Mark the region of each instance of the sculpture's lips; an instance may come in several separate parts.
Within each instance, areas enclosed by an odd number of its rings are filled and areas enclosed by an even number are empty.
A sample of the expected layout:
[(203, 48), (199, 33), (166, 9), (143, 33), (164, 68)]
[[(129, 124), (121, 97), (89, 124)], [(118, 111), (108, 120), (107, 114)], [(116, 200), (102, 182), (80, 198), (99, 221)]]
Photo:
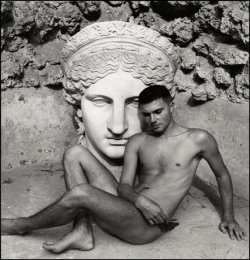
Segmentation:
[(112, 138), (108, 138), (109, 144), (113, 145), (114, 146), (122, 146), (127, 145), (125, 144), (129, 141), (128, 140), (127, 138), (119, 139)]

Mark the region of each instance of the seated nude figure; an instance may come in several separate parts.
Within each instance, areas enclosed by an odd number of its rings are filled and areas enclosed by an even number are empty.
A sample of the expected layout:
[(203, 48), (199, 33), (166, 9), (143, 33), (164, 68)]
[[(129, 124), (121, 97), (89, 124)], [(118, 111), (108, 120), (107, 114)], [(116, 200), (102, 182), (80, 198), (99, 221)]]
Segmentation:
[[(137, 244), (149, 243), (159, 237), (168, 227), (168, 223), (182, 199), (190, 187), (200, 158), (206, 159), (214, 172), (218, 181), (224, 208), (224, 217), (220, 225), (222, 232), (228, 227), (230, 238), (244, 239), (245, 233), (234, 219), (232, 200), (232, 188), (230, 176), (222, 160), (214, 138), (205, 131), (198, 129), (188, 129), (175, 123), (171, 115), (170, 95), (162, 94), (161, 85), (167, 86), (172, 81), (175, 70), (171, 58), (171, 44), (165, 42), (159, 34), (143, 27), (122, 22), (107, 22), (104, 28), (102, 23), (90, 26), (82, 35), (90, 41), (85, 44), (75, 38), (70, 43), (65, 55), (66, 97), (76, 108), (85, 126), (86, 148), (81, 145), (72, 146), (65, 152), (63, 161), (67, 191), (59, 200), (46, 208), (31, 216), (14, 219), (1, 219), (2, 234), (23, 234), (33, 230), (63, 225), (75, 221), (72, 231), (57, 242), (46, 242), (44, 248), (56, 253), (69, 249), (89, 250), (93, 248), (94, 241), (88, 216), (90, 214), (102, 229), (130, 243)], [(137, 116), (138, 95), (148, 85), (156, 85), (150, 93), (151, 99), (147, 99), (148, 94), (140, 94), (140, 116), (145, 129), (142, 135)], [(123, 171), (119, 185), (120, 175), (111, 168), (121, 164), (127, 142)], [(91, 73), (86, 73), (98, 65), (102, 67), (98, 69), (103, 72), (94, 79)], [(97, 126), (99, 131), (92, 131)], [(112, 30), (104, 30), (110, 26)], [(161, 45), (154, 48), (155, 43)], [(95, 34), (90, 34), (94, 28)], [(101, 51), (97, 48), (102, 45)], [(84, 68), (88, 64), (92, 65)]]
[[(246, 235), (245, 230), (234, 220), (232, 185), (230, 175), (224, 163), (218, 148), (216, 141), (212, 135), (206, 131), (201, 129), (187, 128), (176, 123), (172, 117), (171, 108), (171, 97), (166, 87), (153, 85), (143, 90), (139, 97), (139, 108), (144, 127), (144, 132), (136, 134), (130, 138), (126, 146), (123, 169), (120, 182), (118, 186), (118, 197), (112, 194), (87, 183), (77, 185), (65, 193), (61, 198), (51, 205), (30, 217), (13, 219), (2, 219), (2, 232), (10, 234), (22, 234), (37, 229), (52, 227), (66, 224), (75, 219), (79, 213), (89, 213), (103, 230), (132, 244), (143, 244), (151, 242), (161, 236), (167, 228), (169, 223), (179, 204), (186, 194), (190, 187), (201, 157), (207, 161), (216, 177), (223, 205), (223, 217), (220, 227), (221, 231), (226, 234), (226, 227), (232, 240), (235, 236), (239, 240), (244, 239)], [(84, 147), (80, 152), (84, 155), (80, 164), (87, 173), (102, 173), (110, 176), (108, 170)], [(56, 246), (47, 244), (45, 248), (57, 253)], [(135, 185), (136, 177), (138, 177), (138, 183)]]
[[(64, 75), (64, 94), (67, 101), (73, 105), (77, 112), (76, 120), (79, 126), (78, 132), (80, 136), (79, 143), (82, 145), (73, 145), (64, 152), (63, 162), (66, 187), (68, 191), (79, 184), (88, 183), (117, 196), (117, 188), (121, 173), (125, 148), (128, 138), (137, 133), (142, 132), (138, 115), (138, 97), (140, 92), (150, 84), (163, 84), (170, 88), (175, 74), (177, 58), (171, 43), (157, 32), (148, 28), (134, 24), (118, 21), (111, 21), (91, 24), (69, 39), (62, 52), (61, 59)], [(87, 213), (79, 213), (74, 220), (72, 230), (57, 242), (45, 242), (44, 247), (58, 253), (68, 249), (89, 250), (94, 247), (94, 239), (90, 220)], [(89, 172), (83, 168), (86, 149), (105, 167), (106, 171), (98, 171), (94, 169)]]

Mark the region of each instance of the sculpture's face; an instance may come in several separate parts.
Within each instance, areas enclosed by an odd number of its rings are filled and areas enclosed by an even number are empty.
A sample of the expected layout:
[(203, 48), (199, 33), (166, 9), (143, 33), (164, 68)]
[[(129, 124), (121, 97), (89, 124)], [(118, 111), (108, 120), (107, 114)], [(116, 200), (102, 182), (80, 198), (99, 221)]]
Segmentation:
[(85, 92), (81, 100), (82, 117), (85, 128), (86, 140), (87, 146), (93, 154), (99, 155), (103, 158), (118, 159), (123, 157), (128, 138), (134, 134), (141, 132), (140, 122), (138, 116), (138, 97), (140, 92), (147, 87), (142, 81), (133, 77), (130, 73), (119, 70), (118, 72), (110, 74), (89, 87)]

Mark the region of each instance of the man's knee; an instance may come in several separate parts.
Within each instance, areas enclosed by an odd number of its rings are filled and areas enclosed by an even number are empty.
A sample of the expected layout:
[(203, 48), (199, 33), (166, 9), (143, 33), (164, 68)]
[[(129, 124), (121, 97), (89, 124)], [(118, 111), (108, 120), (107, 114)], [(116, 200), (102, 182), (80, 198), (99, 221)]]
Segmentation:
[(88, 200), (88, 197), (90, 193), (90, 188), (92, 187), (88, 184), (81, 184), (74, 187), (66, 193), (64, 197), (62, 198), (61, 202), (63, 206), (70, 209), (70, 208), (72, 209), (84, 207), (84, 202)]
[(81, 145), (74, 145), (66, 149), (65, 153), (64, 151), (63, 161), (66, 162), (79, 161), (81, 156), (85, 157), (84, 156), (84, 155), (87, 151), (87, 149)]

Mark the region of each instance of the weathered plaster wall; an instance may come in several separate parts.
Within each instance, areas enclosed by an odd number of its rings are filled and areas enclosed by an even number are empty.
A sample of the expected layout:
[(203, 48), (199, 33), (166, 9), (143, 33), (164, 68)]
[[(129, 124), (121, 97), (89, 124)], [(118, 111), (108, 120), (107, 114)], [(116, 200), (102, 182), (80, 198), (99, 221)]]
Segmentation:
[(21, 89), (9, 89), (3, 92), (1, 98), (1, 103), (2, 107), (1, 112), (1, 161), (2, 169), (9, 169), (28, 164), (35, 164), (43, 162), (56, 162), (61, 161), (63, 154), (63, 150), (68, 146), (77, 140), (77, 136), (73, 121), (73, 114), (72, 107), (65, 102), (62, 92), (49, 89), (50, 88), (30, 89), (25, 88)]
[[(234, 151), (241, 157), (234, 163), (231, 154), (225, 144), (232, 144), (232, 138), (237, 139), (237, 144), (248, 145), (248, 135), (245, 123), (248, 117), (249, 83), (248, 65), (249, 51), (249, 1), (115, 1), (1, 1), (1, 99), (2, 106), (1, 133), (2, 168), (5, 169), (25, 164), (38, 163), (48, 161), (56, 161), (61, 159), (65, 147), (76, 140), (76, 133), (72, 119), (73, 110), (62, 98), (62, 74), (59, 58), (59, 54), (66, 40), (87, 25), (97, 21), (118, 20), (134, 22), (155, 29), (174, 43), (179, 54), (179, 68), (176, 75), (176, 97), (180, 97), (180, 92), (186, 92), (188, 96), (198, 101), (208, 101), (214, 99), (213, 105), (209, 106), (210, 102), (191, 108), (180, 103), (183, 113), (191, 116), (183, 116), (184, 123), (198, 128), (203, 121), (202, 127), (218, 134), (224, 132), (223, 136), (219, 136), (219, 142), (225, 145), (226, 159), (234, 170), (239, 167), (246, 168), (248, 152), (240, 146)], [(203, 114), (202, 121), (196, 120), (197, 125), (193, 125), (193, 116), (201, 110)], [(212, 114), (211, 108), (218, 106), (218, 115)], [(228, 121), (232, 122), (229, 129)], [(231, 110), (236, 112), (230, 114)]]

